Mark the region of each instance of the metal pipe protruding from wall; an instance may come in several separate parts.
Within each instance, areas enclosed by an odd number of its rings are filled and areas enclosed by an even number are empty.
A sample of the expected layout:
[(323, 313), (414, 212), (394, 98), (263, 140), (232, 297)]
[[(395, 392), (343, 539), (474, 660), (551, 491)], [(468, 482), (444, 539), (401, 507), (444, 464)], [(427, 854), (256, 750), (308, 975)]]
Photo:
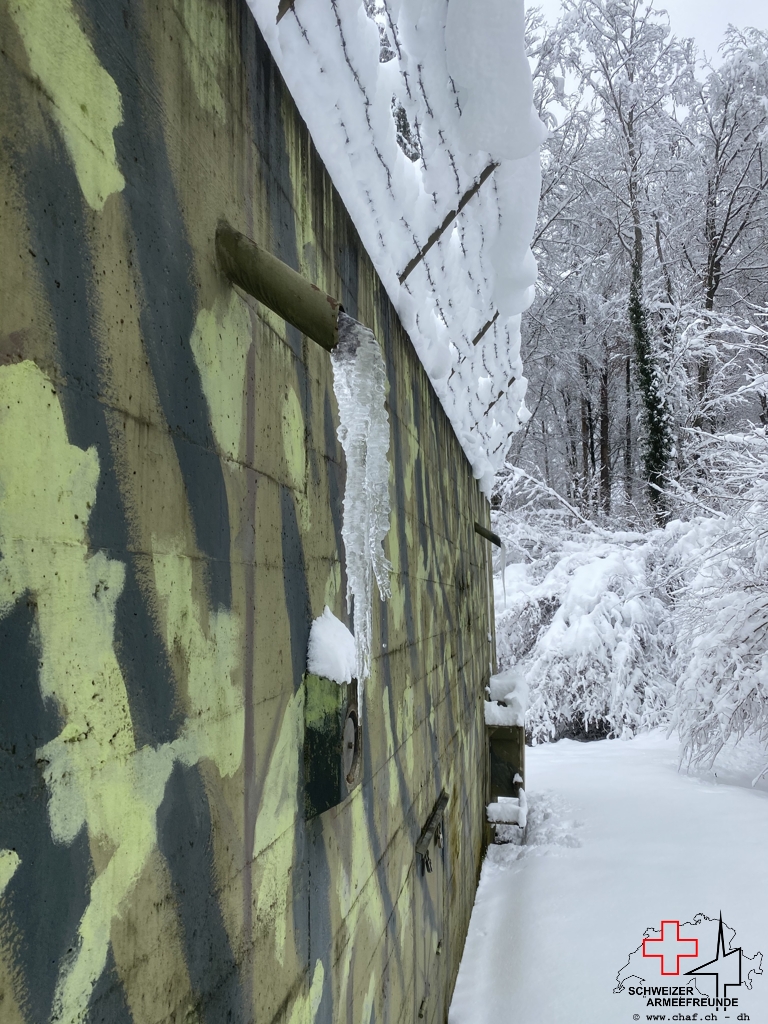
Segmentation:
[(286, 264), (264, 250), (255, 242), (233, 228), (227, 222), (220, 222), (216, 234), (216, 253), (219, 267), (229, 280), (277, 314), (329, 352), (338, 344), (338, 314), (344, 309), (339, 302), (312, 284)]
[(287, 12), (293, 8), (294, 0), (280, 0), (278, 7), (278, 10), (276, 18), (276, 23), (280, 22)]
[(499, 536), (476, 522), (474, 524), (475, 532), (495, 545), (502, 548), (502, 542)]

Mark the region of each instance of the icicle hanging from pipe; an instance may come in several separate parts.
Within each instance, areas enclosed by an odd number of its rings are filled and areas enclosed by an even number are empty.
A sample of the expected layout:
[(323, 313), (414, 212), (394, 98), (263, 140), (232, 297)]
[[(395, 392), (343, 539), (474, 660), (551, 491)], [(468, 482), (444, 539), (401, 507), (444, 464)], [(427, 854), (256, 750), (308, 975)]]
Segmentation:
[(358, 695), (361, 706), (364, 680), (370, 676), (373, 584), (374, 577), (382, 600), (389, 598), (391, 565), (384, 554), (383, 543), (390, 524), (389, 479), (389, 419), (385, 408), (386, 386), (386, 370), (380, 346), (372, 332), (341, 311), (338, 321), (339, 342), (331, 352), (335, 391), (340, 417), (338, 436), (346, 456), (347, 467), (342, 534), (344, 542), (347, 574), (347, 602), (353, 617), (358, 669)]

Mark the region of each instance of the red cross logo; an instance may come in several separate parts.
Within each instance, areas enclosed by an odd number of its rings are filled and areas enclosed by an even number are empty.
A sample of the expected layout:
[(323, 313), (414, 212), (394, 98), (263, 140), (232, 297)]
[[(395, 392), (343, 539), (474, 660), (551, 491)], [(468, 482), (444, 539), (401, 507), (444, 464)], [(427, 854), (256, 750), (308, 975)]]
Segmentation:
[(661, 975), (680, 975), (680, 959), (688, 957), (693, 958), (698, 957), (698, 939), (685, 939), (680, 936), (680, 921), (664, 920), (661, 923), (661, 939), (643, 939), (643, 957), (657, 957), (661, 959)]

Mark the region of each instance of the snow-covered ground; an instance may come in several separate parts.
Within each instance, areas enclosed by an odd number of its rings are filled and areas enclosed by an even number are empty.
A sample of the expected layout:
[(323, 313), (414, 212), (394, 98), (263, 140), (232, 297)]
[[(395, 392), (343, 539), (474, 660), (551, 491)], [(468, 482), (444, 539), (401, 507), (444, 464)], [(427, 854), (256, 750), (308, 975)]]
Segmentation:
[[(762, 977), (756, 973), (762, 954), (768, 953), (768, 887), (765, 876), (768, 845), (768, 782), (751, 783), (764, 764), (764, 753), (743, 744), (724, 751), (712, 772), (677, 772), (678, 743), (657, 732), (631, 739), (582, 743), (567, 740), (527, 749), (528, 824), (524, 845), (491, 846), (485, 860), (448, 1024), (622, 1024), (640, 1020), (746, 1020), (768, 1023), (768, 958)], [(685, 972), (716, 957), (719, 914), (723, 913), (725, 953), (742, 946), (743, 952), (726, 960), (728, 972), (741, 959), (743, 976), (754, 984), (726, 989), (726, 998), (738, 998), (738, 1007), (647, 1006), (648, 996), (630, 994), (630, 987), (697, 987), (683, 999), (714, 995), (715, 977), (685, 978)], [(699, 957), (679, 960), (681, 975), (661, 977), (661, 959), (643, 955), (643, 938), (658, 939), (661, 921), (680, 921), (680, 939), (699, 938)], [(614, 991), (621, 972), (624, 991)], [(628, 975), (641, 971), (644, 982)]]

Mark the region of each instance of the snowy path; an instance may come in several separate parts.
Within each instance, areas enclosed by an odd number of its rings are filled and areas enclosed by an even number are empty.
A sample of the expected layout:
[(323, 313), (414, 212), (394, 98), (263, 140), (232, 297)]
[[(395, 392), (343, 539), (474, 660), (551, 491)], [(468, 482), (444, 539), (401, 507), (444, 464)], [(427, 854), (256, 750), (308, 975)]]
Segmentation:
[[(530, 812), (526, 846), (492, 846), (485, 861), (448, 1024), (629, 1024), (634, 1020), (749, 1020), (768, 1024), (768, 786), (764, 779), (753, 789), (749, 784), (762, 766), (758, 752), (737, 747), (723, 755), (714, 772), (687, 775), (677, 772), (677, 743), (655, 733), (626, 742), (608, 741), (586, 744), (564, 741), (527, 750), (527, 775)], [(764, 975), (753, 977), (753, 988), (727, 989), (726, 996), (739, 996), (738, 1009), (663, 1009), (646, 1006), (647, 997), (629, 994), (630, 979), (623, 993), (615, 994), (616, 977), (642, 942), (646, 928), (659, 929), (662, 919), (690, 922), (698, 912), (716, 920), (680, 930), (680, 936), (702, 936), (701, 955), (695, 960), (681, 960), (681, 977), (661, 978), (659, 958), (633, 959), (645, 971), (646, 985), (691, 985), (684, 972), (716, 957), (717, 917), (722, 912), (724, 924), (737, 931), (733, 947), (743, 946), (744, 955), (766, 953)], [(715, 977), (699, 980), (700, 993), (714, 995)]]

